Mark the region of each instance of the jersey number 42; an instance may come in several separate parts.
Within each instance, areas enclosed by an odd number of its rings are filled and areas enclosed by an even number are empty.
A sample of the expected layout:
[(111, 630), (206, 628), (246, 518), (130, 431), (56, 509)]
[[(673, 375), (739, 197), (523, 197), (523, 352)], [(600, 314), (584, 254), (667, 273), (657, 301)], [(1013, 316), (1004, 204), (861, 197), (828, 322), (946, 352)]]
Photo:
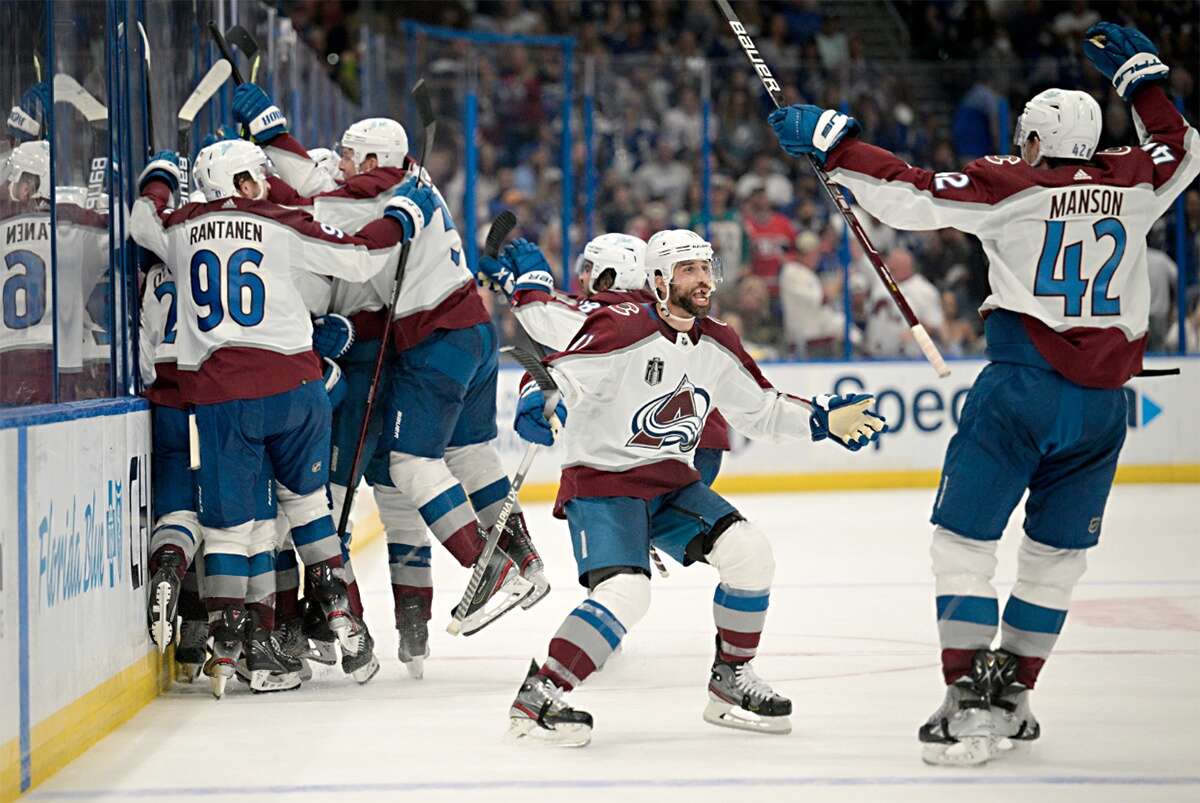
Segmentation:
[[(1062, 248), (1066, 221), (1046, 221), (1046, 233), (1036, 272), (1034, 292), (1035, 296), (1056, 296), (1064, 298), (1064, 316), (1069, 317), (1082, 317), (1084, 297), (1088, 295), (1088, 280), (1082, 279), (1082, 263), (1083, 241), (1077, 241)], [(1112, 251), (1091, 280), (1090, 311), (1091, 316), (1108, 316), (1119, 315), (1121, 311), (1120, 298), (1113, 298), (1108, 295), (1111, 280), (1125, 253), (1127, 235), (1124, 226), (1118, 219), (1110, 217), (1098, 221), (1091, 227), (1097, 243), (1106, 238), (1111, 239)]]

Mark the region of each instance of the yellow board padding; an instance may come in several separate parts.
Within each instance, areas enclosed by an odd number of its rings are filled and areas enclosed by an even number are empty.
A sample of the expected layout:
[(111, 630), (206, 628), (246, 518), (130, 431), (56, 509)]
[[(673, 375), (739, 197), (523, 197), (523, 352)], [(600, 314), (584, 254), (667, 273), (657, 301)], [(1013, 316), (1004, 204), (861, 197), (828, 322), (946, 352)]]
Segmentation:
[[(729, 494), (774, 493), (868, 490), (910, 488), (936, 488), (940, 480), (940, 469), (910, 470), (768, 474), (719, 476), (713, 488), (719, 492)], [(1140, 484), (1167, 483), (1200, 483), (1200, 464), (1182, 464), (1178, 465), (1127, 465), (1118, 467), (1115, 481), (1119, 483)], [(549, 502), (556, 498), (558, 483), (530, 483), (522, 487), (520, 497), (523, 502)]]
[(16, 800), (19, 795), (20, 773), (19, 746), (19, 738), (0, 745), (0, 801), (6, 802)]

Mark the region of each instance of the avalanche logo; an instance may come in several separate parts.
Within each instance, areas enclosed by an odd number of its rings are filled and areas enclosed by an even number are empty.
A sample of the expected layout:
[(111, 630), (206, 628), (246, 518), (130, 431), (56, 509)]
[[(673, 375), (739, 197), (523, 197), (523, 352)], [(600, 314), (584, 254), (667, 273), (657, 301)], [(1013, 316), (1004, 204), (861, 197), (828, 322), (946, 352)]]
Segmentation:
[(631, 424), (633, 435), (625, 445), (656, 450), (665, 447), (678, 446), (682, 452), (689, 452), (696, 447), (711, 403), (709, 395), (706, 391), (691, 384), (686, 374), (674, 390), (643, 405), (634, 415)]

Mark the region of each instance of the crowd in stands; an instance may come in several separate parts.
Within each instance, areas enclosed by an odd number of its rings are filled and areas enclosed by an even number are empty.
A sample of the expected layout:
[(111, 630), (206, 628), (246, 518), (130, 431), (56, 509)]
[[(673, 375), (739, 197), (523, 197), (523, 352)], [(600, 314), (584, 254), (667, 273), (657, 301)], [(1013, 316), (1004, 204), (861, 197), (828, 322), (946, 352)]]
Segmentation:
[[(575, 93), (582, 93), (586, 61), (595, 65), (594, 167), (597, 186), (592, 232), (623, 231), (645, 237), (662, 227), (692, 227), (711, 238), (725, 266), (717, 313), (739, 329), (758, 357), (904, 356), (917, 353), (894, 307), (808, 167), (778, 150), (765, 122), (769, 102), (714, 6), (707, 2), (478, 1), (404, 4), (420, 21), (449, 27), (516, 35), (562, 34), (575, 36)], [(918, 165), (950, 171), (981, 155), (1012, 152), (1011, 134), (1024, 100), (1048, 86), (1086, 89), (1106, 111), (1102, 148), (1136, 139), (1127, 105), (1083, 62), (1080, 33), (1101, 16), (1147, 30), (1171, 68), (1171, 88), (1195, 123), (1200, 102), (1193, 69), (1198, 57), (1195, 3), (896, 0), (869, 4), (886, 18), (871, 22), (897, 32), (894, 52), (868, 53), (850, 3), (740, 2), (737, 10), (785, 88), (786, 100), (844, 108), (861, 122), (863, 137)], [(459, 109), (467, 64), (472, 62), (479, 97), (477, 215), (483, 223), (504, 207), (517, 211), (522, 235), (536, 240), (561, 270), (560, 108), (563, 88), (561, 55), (555, 48), (414, 42), (423, 69), (440, 77), (449, 110)], [(870, 220), (858, 213), (920, 318), (948, 355), (978, 355), (983, 347), (977, 308), (987, 293), (986, 260), (976, 239), (956, 231), (894, 232)], [(1200, 253), (1200, 189), (1187, 193), (1186, 244), (1178, 255), (1172, 213), (1160, 223), (1151, 255), (1154, 292), (1150, 349), (1177, 348), (1176, 301), (1181, 274), (1189, 312), (1185, 336), (1191, 349), (1199, 338), (1197, 258)], [(465, 181), (461, 138), (437, 154), (431, 168), (460, 216)], [(586, 162), (579, 102), (572, 117), (576, 205), (570, 240), (576, 253), (586, 239), (583, 190)], [(703, 215), (704, 70), (709, 80), (710, 185), (707, 222)], [(363, 3), (360, 14), (382, 13), (376, 4)]]

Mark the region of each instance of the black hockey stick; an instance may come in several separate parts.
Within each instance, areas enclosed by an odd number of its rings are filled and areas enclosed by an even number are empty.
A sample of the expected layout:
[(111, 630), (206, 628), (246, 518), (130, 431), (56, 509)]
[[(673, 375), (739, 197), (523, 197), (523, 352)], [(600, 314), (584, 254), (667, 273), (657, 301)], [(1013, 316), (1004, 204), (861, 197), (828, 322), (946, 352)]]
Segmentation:
[[(340, 541), (344, 539), (359, 479), (359, 469), (362, 459), (369, 424), (374, 409), (384, 361), (389, 348), (394, 315), (402, 287), (412, 243), (411, 238), (403, 244), (396, 269), (390, 300), (387, 308), (379, 350), (375, 363), (372, 380), (368, 390), (367, 399), (349, 475), (346, 494), (340, 514), (337, 533)], [(435, 137), (437, 121), (433, 111), (432, 102), (424, 80), (420, 78), (414, 86), (411, 93), (424, 129), (424, 135), (419, 162), (415, 167), (415, 174), (419, 183), (425, 161)]]
[[(820, 164), (809, 155), (809, 163), (831, 199), (867, 255), (877, 274), (910, 328), (914, 340), (940, 377), (948, 377), (950, 370), (941, 354), (898, 287), (889, 269), (863, 229), (841, 191), (831, 180)], [(769, 96), (777, 109), (783, 107), (781, 87), (727, 0), (715, 0), (755, 70)]]
[(144, 66), (143, 84), (146, 101), (147, 135), (146, 150), (148, 159), (153, 158), (155, 138), (152, 95), (151, 88), (151, 76), (152, 72), (151, 59), (151, 51), (147, 34), (142, 22), (138, 21), (137, 26), (141, 37)]
[(225, 38), (214, 21), (210, 20), (208, 26), (211, 35), (223, 59), (230, 63), (235, 87), (244, 83), (241, 73), (231, 52)]
[(225, 38), (228, 43), (239, 50), (245, 57), (250, 65), (250, 82), (255, 84), (261, 61), (261, 52), (257, 41), (242, 25), (234, 25), (225, 32)]

